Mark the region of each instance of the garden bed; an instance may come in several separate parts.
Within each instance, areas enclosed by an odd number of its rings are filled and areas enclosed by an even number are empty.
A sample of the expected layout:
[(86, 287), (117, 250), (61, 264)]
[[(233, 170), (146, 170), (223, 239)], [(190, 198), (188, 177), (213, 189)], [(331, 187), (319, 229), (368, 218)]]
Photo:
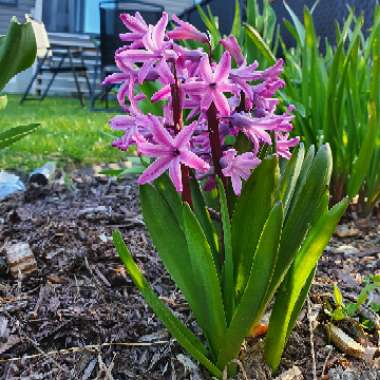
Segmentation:
[[(0, 204), (0, 255), (0, 379), (26, 378), (37, 379), (210, 379), (208, 375), (190, 360), (155, 317), (129, 278), (115, 254), (110, 234), (116, 227), (121, 230), (136, 259), (157, 292), (182, 320), (196, 329), (187, 306), (163, 268), (147, 236), (139, 209), (136, 185), (127, 180), (117, 182), (106, 178), (94, 177), (91, 171), (82, 170), (75, 174), (71, 187), (57, 181), (48, 189), (34, 189)], [(342, 372), (352, 371), (358, 375), (364, 371), (363, 378), (370, 379), (380, 365), (350, 358), (330, 346), (322, 323), (310, 334), (310, 320), (315, 308), (332, 292), (332, 284), (337, 281), (345, 298), (356, 298), (365, 275), (380, 273), (380, 236), (379, 220), (375, 218), (367, 220), (348, 220), (342, 221), (350, 232), (334, 237), (320, 262), (308, 305), (303, 312), (291, 337), (283, 359), (280, 373), (296, 365), (301, 369), (306, 379), (313, 379), (313, 366), (316, 365), (318, 378), (329, 373), (329, 379), (340, 379)], [(18, 281), (9, 274), (5, 260), (5, 245), (11, 242), (25, 242), (29, 244), (37, 260), (38, 273), (25, 281)], [(241, 357), (241, 363), (250, 379), (271, 379), (269, 370), (263, 366), (259, 339), (249, 339)]]

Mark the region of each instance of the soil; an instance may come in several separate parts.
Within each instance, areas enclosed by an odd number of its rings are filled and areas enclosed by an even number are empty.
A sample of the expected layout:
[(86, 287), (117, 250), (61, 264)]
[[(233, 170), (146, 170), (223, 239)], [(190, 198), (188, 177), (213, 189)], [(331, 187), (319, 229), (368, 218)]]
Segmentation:
[[(74, 175), (70, 183), (59, 181), (45, 188), (35, 188), (0, 203), (0, 379), (195, 379), (210, 379), (206, 372), (187, 356), (148, 307), (132, 283), (115, 253), (111, 239), (112, 231), (117, 228), (121, 230), (138, 263), (158, 294), (184, 322), (196, 329), (187, 305), (163, 268), (147, 235), (139, 208), (137, 189), (130, 179), (119, 181), (94, 176), (91, 171), (82, 170)], [(343, 221), (342, 231), (332, 239), (319, 265), (308, 304), (304, 309), (287, 346), (279, 373), (298, 365), (306, 379), (380, 379), (380, 363), (354, 359), (341, 352), (330, 343), (325, 333), (323, 317), (314, 318), (324, 301), (332, 292), (332, 285), (337, 281), (346, 300), (357, 298), (365, 275), (380, 273), (380, 233), (379, 220), (374, 217), (368, 219), (351, 218)], [(9, 272), (5, 259), (5, 246), (12, 242), (27, 242), (37, 259), (38, 272), (23, 280), (14, 279)], [(249, 338), (243, 348), (239, 364), (245, 371), (248, 378), (261, 380), (272, 379), (270, 372), (262, 363), (262, 340)], [(373, 334), (368, 339), (376, 346), (377, 337)], [(245, 378), (241, 370), (237, 378)], [(315, 365), (317, 377), (312, 373)]]

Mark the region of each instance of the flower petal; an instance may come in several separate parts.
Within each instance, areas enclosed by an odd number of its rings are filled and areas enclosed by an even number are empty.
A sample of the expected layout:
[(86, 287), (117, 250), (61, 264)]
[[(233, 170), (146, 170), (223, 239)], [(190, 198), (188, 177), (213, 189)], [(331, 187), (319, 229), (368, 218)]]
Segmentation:
[(144, 82), (149, 73), (152, 69), (154, 64), (154, 60), (150, 60), (145, 62), (141, 68), (138, 72), (138, 83), (141, 84)]
[(169, 175), (175, 187), (177, 192), (182, 192), (183, 189), (182, 180), (181, 166), (179, 158), (177, 157), (171, 161), (169, 168)]
[(167, 12), (162, 12), (162, 16), (158, 22), (154, 27), (152, 33), (152, 37), (154, 45), (158, 48), (160, 48), (164, 40), (166, 28), (168, 23), (168, 16)]
[(229, 116), (231, 111), (230, 112), (230, 107), (227, 98), (221, 93), (215, 90), (216, 91), (212, 91), (212, 98), (215, 105), (217, 109), (221, 116)]
[(219, 63), (216, 67), (214, 76), (214, 80), (216, 83), (225, 81), (228, 79), (231, 69), (231, 55), (227, 52), (225, 52), (222, 57)]
[(174, 82), (174, 77), (172, 72), (170, 69), (168, 64), (165, 59), (161, 59), (159, 63), (156, 67), (156, 70), (158, 73), (163, 84), (170, 84)]
[(242, 188), (242, 182), (241, 178), (237, 175), (232, 175), (231, 177), (231, 181), (234, 192), (237, 196), (240, 196)]
[(185, 148), (187, 147), (189, 143), (196, 126), (196, 123), (192, 123), (184, 128), (178, 133), (174, 139), (174, 146), (178, 149)]
[(182, 151), (180, 154), (180, 159), (182, 163), (189, 167), (203, 172), (207, 172), (210, 168), (209, 164), (194, 153), (188, 150), (186, 151)]
[(154, 103), (159, 101), (168, 99), (170, 96), (171, 92), (171, 88), (169, 84), (163, 87), (155, 93), (153, 95), (151, 99), (152, 102)]
[(172, 160), (172, 157), (168, 156), (164, 157), (161, 157), (154, 161), (142, 174), (138, 179), (137, 182), (141, 185), (152, 182), (159, 177), (168, 169), (170, 164)]
[(212, 83), (214, 82), (213, 77), (213, 73), (210, 65), (208, 56), (203, 56), (200, 62), (199, 67), (199, 71), (201, 76), (204, 81), (208, 83)]
[(151, 131), (156, 142), (165, 146), (167, 146), (171, 148), (174, 146), (174, 141), (172, 137), (168, 131), (160, 122), (156, 116), (150, 115), (149, 114), (149, 119), (151, 123)]

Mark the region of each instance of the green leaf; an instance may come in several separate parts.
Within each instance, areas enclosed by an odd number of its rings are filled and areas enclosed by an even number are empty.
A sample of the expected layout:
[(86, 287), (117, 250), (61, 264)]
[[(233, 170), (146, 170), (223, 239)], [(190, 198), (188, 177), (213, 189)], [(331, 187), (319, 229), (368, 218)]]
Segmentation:
[(281, 282), (284, 276), (292, 263), (312, 221), (318, 217), (317, 213), (321, 213), (322, 211), (319, 205), (325, 202), (325, 193), (330, 181), (332, 166), (331, 152), (329, 146), (322, 146), (318, 151), (314, 159), (311, 162), (309, 154), (305, 159), (301, 171), (297, 185), (297, 190), (294, 195), (291, 202), (284, 225), (280, 248), (279, 259), (276, 266), (275, 274), (273, 278), (272, 291), (274, 291)]
[(268, 333), (265, 342), (265, 358), (267, 362), (273, 370), (277, 369), (291, 328), (292, 319), (294, 318), (293, 311), (299, 301), (303, 289), (315, 267), (324, 249), (328, 243), (341, 217), (345, 211), (349, 203), (348, 199), (344, 199), (321, 217), (317, 223), (312, 227), (301, 247), (293, 264), (279, 290), (273, 308), (270, 320)]
[(187, 203), (183, 209), (183, 216), (187, 243), (190, 254), (190, 258), (193, 277), (193, 289), (197, 292), (199, 301), (206, 320), (202, 328), (206, 337), (210, 344), (214, 357), (222, 344), (226, 326), (226, 320), (225, 313), (220, 285), (220, 282), (211, 250), (200, 224)]
[(219, 177), (217, 177), (217, 181), (221, 214), (223, 228), (224, 248), (223, 282), (223, 292), (227, 323), (228, 324), (230, 323), (235, 304), (235, 297), (234, 274), (232, 245), (231, 234), (231, 228), (229, 212), (227, 203), (227, 199), (223, 184)]
[(336, 306), (341, 307), (343, 307), (344, 306), (342, 293), (341, 292), (339, 288), (336, 284), (334, 284), (333, 293), (334, 299)]
[(285, 1), (284, 0), (284, 5), (290, 16), (294, 25), (295, 29), (297, 33), (297, 43), (302, 47), (304, 46), (305, 36), (305, 31), (304, 27), (301, 22), (297, 16)]
[(16, 18), (12, 18), (10, 25), (7, 32), (6, 36), (0, 37), (0, 92), (11, 78), (20, 72), (28, 68), (34, 63), (36, 55), (36, 43), (33, 29), (31, 23), (27, 22), (23, 24), (19, 23)]
[(253, 261), (246, 288), (240, 302), (237, 306), (230, 325), (226, 333), (225, 342), (228, 343), (221, 346), (217, 364), (219, 368), (223, 368), (238, 355), (242, 343), (244, 339), (248, 334), (250, 329), (255, 322), (258, 322), (263, 312), (263, 307), (267, 302), (266, 298), (277, 258), (283, 219), (283, 210), (281, 202), (277, 202), (271, 211), (264, 226), (255, 252)]
[(128, 168), (114, 169), (105, 169), (100, 171), (99, 174), (111, 177), (122, 177), (128, 175), (136, 174), (140, 174), (144, 171), (145, 167), (141, 165), (137, 166), (133, 166)]
[(237, 0), (235, 2), (235, 12), (232, 27), (231, 32), (230, 34), (234, 36), (239, 40), (241, 31), (241, 19), (240, 2), (241, 1)]
[(278, 200), (277, 187), (279, 176), (278, 158), (272, 157), (264, 160), (259, 167), (255, 169), (248, 181), (244, 185), (242, 193), (239, 199), (237, 200), (232, 218), (232, 243), (234, 258), (235, 282), (237, 298), (241, 296), (246, 285), (251, 268), (253, 256), (262, 232), (263, 227), (274, 204)]
[(304, 145), (302, 143), (296, 152), (293, 153), (291, 160), (287, 162), (286, 167), (284, 173), (281, 177), (280, 186), (280, 190), (281, 196), (284, 206), (284, 214), (286, 215), (292, 199), (301, 170), (304, 159), (305, 153)]
[(154, 181), (154, 185), (161, 195), (162, 198), (166, 201), (177, 220), (177, 223), (183, 231), (183, 224), (182, 201), (179, 194), (174, 187), (168, 175), (164, 174)]
[(160, 192), (150, 185), (140, 186), (140, 199), (145, 223), (148, 229), (153, 242), (165, 267), (188, 302), (200, 327), (205, 331), (209, 325), (209, 317), (204, 308), (204, 302), (203, 298), (199, 296), (196, 273), (193, 270), (193, 259), (189, 251), (184, 231), (183, 216), (180, 223), (178, 220), (179, 214), (183, 212), (182, 201), (178, 204), (179, 209), (174, 212), (172, 208)]
[(194, 212), (202, 227), (205, 233), (212, 252), (215, 263), (219, 268), (220, 260), (220, 255), (219, 238), (212, 221), (199, 183), (196, 179), (191, 179), (190, 184), (193, 203), (193, 208)]
[(276, 58), (269, 47), (265, 42), (258, 31), (255, 29), (250, 25), (245, 23), (244, 26), (246, 30), (246, 33), (249, 38), (253, 43), (268, 62), (271, 66), (272, 65), (276, 63)]
[(212, 47), (214, 50), (217, 46), (217, 45), (221, 38), (221, 36), (218, 25), (215, 21), (215, 18), (209, 18), (200, 5), (197, 4), (196, 7), (202, 21), (209, 31), (211, 35), (212, 39)]
[(29, 125), (19, 126), (12, 128), (9, 129), (3, 132), (0, 132), (0, 149), (3, 149), (9, 146), (17, 141), (34, 132), (39, 126), (39, 124), (31, 124)]
[(113, 231), (113, 241), (118, 253), (134, 283), (138, 288), (153, 311), (164, 324), (172, 335), (177, 339), (178, 343), (211, 372), (215, 377), (222, 378), (222, 373), (207, 357), (207, 352), (199, 340), (181, 321), (176, 318), (157, 296), (149, 285), (138, 267), (124, 242), (120, 231)]
[(378, 127), (379, 129), (377, 113), (378, 111), (376, 108), (375, 102), (370, 102), (368, 105), (368, 110), (369, 118), (367, 131), (364, 140), (360, 149), (359, 155), (353, 167), (352, 172), (351, 178), (348, 184), (348, 196), (353, 197), (358, 193), (367, 173), (368, 173), (371, 158), (373, 154), (376, 144), (376, 137), (378, 133)]

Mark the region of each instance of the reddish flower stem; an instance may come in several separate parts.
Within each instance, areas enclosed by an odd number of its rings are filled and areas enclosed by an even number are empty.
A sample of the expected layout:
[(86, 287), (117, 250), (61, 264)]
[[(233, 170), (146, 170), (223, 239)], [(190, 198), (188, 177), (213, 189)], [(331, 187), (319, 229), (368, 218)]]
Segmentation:
[(217, 111), (213, 102), (207, 112), (209, 137), (211, 149), (212, 158), (215, 171), (215, 174), (219, 176), (223, 183), (225, 188), (227, 188), (227, 183), (226, 179), (223, 174), (220, 164), (220, 160), (222, 157), (222, 149), (220, 141), (219, 128), (219, 122), (217, 116)]
[[(172, 104), (173, 114), (174, 129), (176, 134), (183, 128), (183, 116), (181, 104), (181, 94), (176, 69), (175, 63), (173, 61), (173, 71), (175, 80), (171, 87)], [(181, 164), (182, 184), (183, 188), (182, 195), (182, 200), (188, 203), (191, 207), (192, 201), (190, 185), (189, 170), (187, 166)]]

